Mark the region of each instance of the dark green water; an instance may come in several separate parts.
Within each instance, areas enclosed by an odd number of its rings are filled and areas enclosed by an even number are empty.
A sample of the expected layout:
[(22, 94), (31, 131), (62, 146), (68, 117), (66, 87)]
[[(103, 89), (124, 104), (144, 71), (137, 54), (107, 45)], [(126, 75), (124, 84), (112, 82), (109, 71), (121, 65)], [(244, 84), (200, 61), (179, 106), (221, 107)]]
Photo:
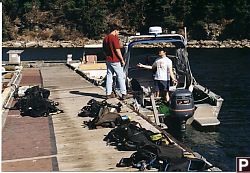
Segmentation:
[[(224, 171), (228, 171), (235, 172), (235, 167), (236, 157), (250, 156), (250, 72), (250, 49), (189, 49), (189, 59), (193, 75), (200, 84), (207, 87), (214, 92), (222, 97), (224, 100), (222, 108), (219, 117), (221, 124), (216, 128), (204, 131), (200, 131), (191, 126), (187, 126), (186, 134), (184, 135), (183, 142), (195, 151), (198, 152), (214, 165), (220, 168)], [(29, 48), (25, 50), (21, 56), (21, 60), (66, 60), (67, 54), (73, 54), (73, 59), (81, 59), (83, 52), (83, 48), (61, 48), (53, 49), (49, 48), (45, 49), (39, 48)], [(8, 49), (3, 48), (3, 60), (8, 60), (6, 53)], [(93, 50), (96, 51), (100, 52), (100, 50)]]
[(236, 171), (236, 157), (250, 156), (250, 72), (249, 74), (250, 66), (250, 49), (191, 49), (189, 52), (189, 59), (193, 75), (200, 84), (209, 88), (224, 99), (223, 105), (219, 117), (221, 123), (216, 129), (208, 131), (199, 131), (195, 130), (190, 125), (187, 129), (184, 139), (184, 143), (192, 148), (193, 150), (198, 152), (208, 159), (212, 163), (220, 168), (224, 171)]

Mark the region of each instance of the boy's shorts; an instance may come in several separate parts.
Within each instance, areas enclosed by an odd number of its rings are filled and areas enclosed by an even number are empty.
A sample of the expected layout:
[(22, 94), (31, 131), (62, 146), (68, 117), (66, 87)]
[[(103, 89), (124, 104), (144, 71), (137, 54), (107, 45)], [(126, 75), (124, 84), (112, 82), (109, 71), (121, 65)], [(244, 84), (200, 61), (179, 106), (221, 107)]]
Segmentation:
[(161, 90), (165, 91), (169, 91), (170, 84), (170, 80), (166, 81), (160, 80), (154, 80), (155, 90), (156, 91), (163, 91)]

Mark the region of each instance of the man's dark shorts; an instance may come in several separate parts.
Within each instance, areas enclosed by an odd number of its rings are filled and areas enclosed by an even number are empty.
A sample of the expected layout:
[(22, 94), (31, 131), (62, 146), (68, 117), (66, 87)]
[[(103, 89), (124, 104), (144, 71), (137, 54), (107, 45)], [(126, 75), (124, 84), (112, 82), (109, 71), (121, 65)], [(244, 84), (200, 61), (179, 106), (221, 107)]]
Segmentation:
[(163, 91), (161, 90), (165, 91), (169, 91), (170, 84), (170, 80), (166, 81), (158, 80), (154, 80), (155, 90), (156, 91)]

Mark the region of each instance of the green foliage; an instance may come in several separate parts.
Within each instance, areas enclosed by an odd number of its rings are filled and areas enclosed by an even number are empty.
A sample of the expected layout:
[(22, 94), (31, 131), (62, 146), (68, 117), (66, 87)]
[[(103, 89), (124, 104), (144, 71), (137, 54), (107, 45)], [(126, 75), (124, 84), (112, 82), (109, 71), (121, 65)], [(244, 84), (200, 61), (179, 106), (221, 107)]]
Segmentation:
[(18, 8), (18, 5), (19, 7), (18, 1), (14, 0), (2, 0), (3, 7), (3, 11), (7, 16), (12, 17), (10, 18), (14, 20), (17, 16)]
[(41, 4), (40, 8), (42, 8), (40, 9), (44, 11), (49, 10), (57, 10), (60, 8), (57, 6), (58, 2), (62, 1), (60, 0), (61, 1), (55, 0), (48, 0), (50, 1), (46, 0), (39, 0)]
[(87, 1), (87, 2), (83, 8), (82, 13), (82, 26), (83, 30), (86, 34), (88, 37), (97, 39), (100, 38), (102, 33), (104, 33), (107, 26), (107, 24), (105, 20), (105, 16), (107, 15), (106, 7), (106, 3), (103, 1), (91, 0), (93, 1)]
[(146, 11), (145, 13), (146, 7), (146, 1), (148, 0), (135, 0), (133, 3), (127, 4), (126, 9), (131, 9), (129, 10), (124, 10), (124, 14), (128, 13), (127, 14), (127, 16), (123, 18), (127, 18), (127, 23), (133, 31), (143, 30), (145, 27), (146, 23), (145, 18), (146, 20)]
[[(77, 0), (76, 1), (72, 0), (74, 1), (68, 1), (63, 5), (63, 9), (65, 16), (66, 19), (77, 23), (78, 25), (79, 23), (79, 21), (81, 17), (81, 13), (82, 9), (80, 8), (79, 7), (77, 3)], [(84, 5), (83, 3), (82, 5)]]
[(207, 36), (205, 30), (204, 31), (205, 22), (201, 21), (198, 21), (194, 23), (191, 31), (192, 38), (198, 40), (206, 39)]
[(26, 13), (31, 11), (33, 6), (32, 2), (25, 2), (23, 5), (24, 12)]
[[(63, 31), (73, 31), (82, 32), (86, 37), (98, 39), (102, 37), (109, 29), (109, 24), (117, 20), (127, 29), (131, 31), (146, 32), (150, 26), (161, 26), (165, 29), (172, 30), (177, 30), (185, 26), (188, 28), (190, 39), (207, 39), (208, 25), (213, 23), (221, 26), (222, 32), (219, 39), (250, 39), (248, 29), (250, 26), (250, 1), (248, 0), (162, 0), (74, 0), (2, 0), (3, 4), (3, 40), (15, 39), (16, 35), (11, 32), (15, 27), (17, 35), (29, 30), (33, 32), (34, 25), (39, 26), (39, 29), (51, 29), (55, 31), (62, 26), (65, 28), (52, 38), (64, 40), (66, 36)], [(17, 19), (21, 20), (17, 24)]]
[(145, 9), (146, 15), (145, 13), (146, 17), (146, 26), (159, 26), (159, 25), (161, 26), (164, 20), (164, 17), (166, 13), (165, 14), (164, 5), (165, 5), (163, 1), (161, 0), (151, 0), (147, 1), (149, 2), (146, 7), (146, 11)]
[(164, 17), (163, 22), (163, 27), (168, 29), (169, 31), (173, 30), (177, 30), (178, 28), (177, 29), (178, 23), (176, 17), (172, 15)]
[(4, 12), (3, 11), (3, 16), (2, 17), (3, 21), (2, 30), (2, 35), (3, 41), (5, 41), (9, 40), (8, 28), (7, 24), (9, 23), (6, 21), (6, 16)]
[[(248, 1), (243, 0), (239, 0), (233, 3), (231, 0), (228, 0), (230, 1), (226, 3), (226, 13), (225, 11), (226, 16), (224, 16), (228, 19), (232, 19), (232, 22), (228, 24), (223, 33), (220, 37), (220, 39), (250, 39), (249, 26), (250, 28), (250, 2)], [(230, 12), (231, 10), (231, 14)]]

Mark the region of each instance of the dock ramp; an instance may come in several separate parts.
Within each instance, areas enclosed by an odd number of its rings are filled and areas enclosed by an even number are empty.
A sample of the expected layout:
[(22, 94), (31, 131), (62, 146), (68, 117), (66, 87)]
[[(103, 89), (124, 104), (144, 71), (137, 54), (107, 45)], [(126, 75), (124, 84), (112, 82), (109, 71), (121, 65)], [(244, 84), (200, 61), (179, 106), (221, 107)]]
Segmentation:
[(194, 117), (193, 115), (194, 121), (195, 121), (201, 126), (212, 126), (219, 125), (220, 123), (220, 121), (218, 120), (216, 115), (215, 114), (213, 106), (212, 106), (208, 104), (196, 104), (196, 109), (194, 113)]

